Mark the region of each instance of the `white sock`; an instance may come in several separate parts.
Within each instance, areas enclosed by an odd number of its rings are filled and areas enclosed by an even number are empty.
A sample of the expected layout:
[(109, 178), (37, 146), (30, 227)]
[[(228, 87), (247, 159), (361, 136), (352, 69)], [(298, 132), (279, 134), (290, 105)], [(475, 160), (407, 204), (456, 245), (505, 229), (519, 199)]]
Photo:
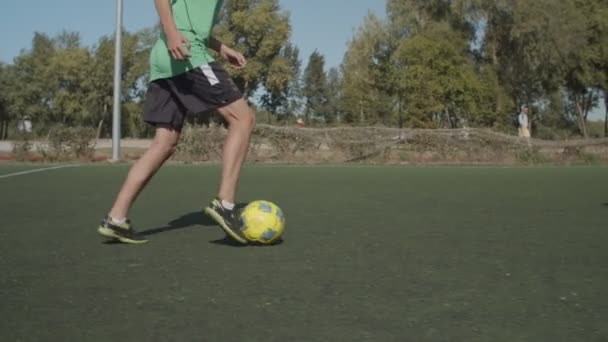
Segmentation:
[(235, 206), (235, 204), (234, 203), (223, 200), (221, 200), (221, 204), (225, 209), (229, 210), (233, 210)]
[(117, 219), (112, 217), (110, 217), (111, 221), (116, 224), (124, 224), (127, 220), (127, 218), (121, 218)]

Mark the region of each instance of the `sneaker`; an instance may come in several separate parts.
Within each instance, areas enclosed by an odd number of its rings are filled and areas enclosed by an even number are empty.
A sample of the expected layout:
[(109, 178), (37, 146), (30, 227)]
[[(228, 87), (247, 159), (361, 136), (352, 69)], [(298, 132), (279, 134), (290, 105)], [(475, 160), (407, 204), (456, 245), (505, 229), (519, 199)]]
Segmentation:
[(235, 206), (234, 210), (229, 210), (223, 207), (219, 198), (215, 198), (203, 211), (216, 222), (217, 222), (230, 238), (244, 245), (248, 244), (248, 242), (241, 231), (242, 225), (239, 215), (243, 206), (242, 204)]
[(132, 227), (129, 220), (121, 224), (113, 222), (108, 215), (102, 222), (98, 229), (98, 233), (107, 238), (114, 239), (119, 241), (123, 243), (132, 244), (143, 244), (149, 241), (138, 235)]

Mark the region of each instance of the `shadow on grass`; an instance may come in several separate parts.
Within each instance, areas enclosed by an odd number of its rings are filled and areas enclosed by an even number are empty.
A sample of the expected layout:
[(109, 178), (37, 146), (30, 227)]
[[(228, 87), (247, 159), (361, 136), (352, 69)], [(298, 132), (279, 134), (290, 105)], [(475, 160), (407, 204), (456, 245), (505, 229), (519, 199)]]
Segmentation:
[(270, 247), (277, 246), (283, 244), (283, 240), (281, 239), (270, 245), (265, 245), (253, 243), (251, 243), (248, 245), (243, 245), (237, 242), (226, 237), (225, 238), (217, 240), (213, 240), (209, 243), (214, 244), (222, 246), (235, 247)]
[(146, 230), (138, 233), (143, 236), (148, 236), (167, 232), (182, 229), (188, 228), (199, 225), (206, 226), (217, 226), (217, 224), (211, 219), (199, 211), (186, 214), (178, 218), (171, 221), (166, 225), (161, 227)]

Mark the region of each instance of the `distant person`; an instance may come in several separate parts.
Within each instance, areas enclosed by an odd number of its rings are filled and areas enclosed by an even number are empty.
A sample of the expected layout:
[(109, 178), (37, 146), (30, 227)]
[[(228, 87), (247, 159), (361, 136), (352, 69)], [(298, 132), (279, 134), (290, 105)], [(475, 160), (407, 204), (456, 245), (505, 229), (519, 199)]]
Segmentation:
[(524, 106), (521, 107), (520, 112), (518, 115), (518, 127), (519, 137), (523, 138), (528, 139), (531, 137), (529, 126), (528, 113), (528, 107), (524, 105)]
[(174, 152), (187, 114), (217, 110), (228, 123), (228, 132), (223, 147), (221, 180), (217, 195), (203, 211), (217, 222), (230, 238), (241, 244), (247, 244), (241, 230), (242, 226), (235, 203), (236, 191), (241, 169), (247, 153), (255, 119), (253, 112), (224, 68), (214, 60), (208, 49), (214, 50), (236, 68), (244, 68), (247, 62), (242, 54), (226, 46), (211, 35), (212, 28), (218, 17), (224, 0), (154, 0), (162, 27), (161, 35), (151, 52), (150, 60), (151, 74), (144, 105), (144, 120), (155, 128), (155, 137), (149, 149), (132, 167), (111, 209), (97, 230), (101, 235), (125, 243), (139, 244), (147, 241), (136, 233), (127, 218), (129, 210), (139, 194), (155, 173)]
[(32, 131), (32, 123), (29, 117), (27, 116), (26, 116), (21, 120), (19, 120), (17, 127), (18, 131), (21, 133), (31, 133)]
[(297, 126), (300, 127), (305, 127), (305, 123), (303, 119), (299, 118), (301, 119), (297, 119), (296, 122)]

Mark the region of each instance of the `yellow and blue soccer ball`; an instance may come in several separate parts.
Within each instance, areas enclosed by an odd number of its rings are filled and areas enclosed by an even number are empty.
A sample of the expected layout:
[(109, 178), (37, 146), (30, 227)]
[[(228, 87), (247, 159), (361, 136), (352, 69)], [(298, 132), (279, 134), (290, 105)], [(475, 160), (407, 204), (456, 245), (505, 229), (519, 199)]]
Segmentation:
[(265, 245), (269, 245), (277, 242), (281, 240), (285, 227), (285, 217), (282, 210), (275, 204), (269, 201), (260, 200), (249, 203), (243, 210), (241, 214), (241, 218), (243, 225), (242, 231), (247, 240), (253, 243), (257, 243)]

